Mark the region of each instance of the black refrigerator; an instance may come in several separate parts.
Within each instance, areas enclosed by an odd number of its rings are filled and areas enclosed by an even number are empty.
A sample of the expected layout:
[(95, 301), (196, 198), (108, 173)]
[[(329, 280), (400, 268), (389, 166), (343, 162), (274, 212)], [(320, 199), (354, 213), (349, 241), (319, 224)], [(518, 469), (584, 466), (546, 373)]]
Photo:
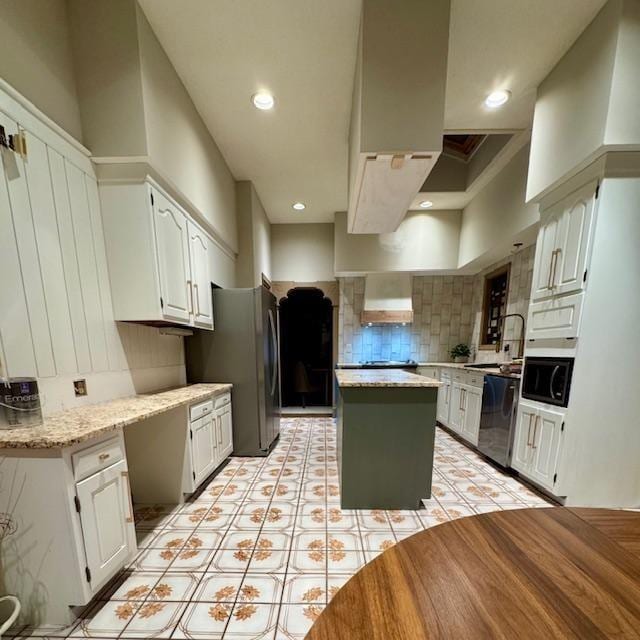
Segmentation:
[(277, 303), (275, 296), (262, 286), (254, 289), (213, 289), (214, 331), (199, 330), (185, 340), (187, 379), (189, 383), (206, 382), (233, 383), (232, 398), (234, 455), (249, 456), (267, 456), (278, 437), (280, 429), (280, 390)]

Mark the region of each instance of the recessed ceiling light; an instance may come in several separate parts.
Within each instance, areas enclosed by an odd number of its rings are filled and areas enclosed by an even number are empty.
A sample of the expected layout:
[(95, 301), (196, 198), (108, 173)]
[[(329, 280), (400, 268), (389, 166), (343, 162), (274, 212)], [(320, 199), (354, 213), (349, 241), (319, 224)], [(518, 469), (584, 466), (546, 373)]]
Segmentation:
[(510, 91), (504, 90), (498, 90), (489, 94), (486, 98), (484, 102), (485, 106), (492, 109), (497, 108), (503, 105), (510, 99), (511, 95)]
[(292, 206), (293, 209), (299, 211), (305, 210), (306, 206), (304, 203), (300, 202), (295, 202)]
[(273, 95), (266, 91), (262, 91), (257, 93), (252, 96), (252, 101), (255, 107), (261, 110), (269, 110), (273, 108), (275, 101)]
[(427, 200), (420, 202), (419, 207), (425, 209), (430, 208), (433, 206), (433, 202), (428, 200)]

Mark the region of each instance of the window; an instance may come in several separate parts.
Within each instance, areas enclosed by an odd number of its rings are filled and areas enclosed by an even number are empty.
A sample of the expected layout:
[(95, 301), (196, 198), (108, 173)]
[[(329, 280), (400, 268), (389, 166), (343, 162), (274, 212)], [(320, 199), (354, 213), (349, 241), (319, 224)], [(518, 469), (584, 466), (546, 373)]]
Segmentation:
[(498, 319), (506, 313), (509, 279), (510, 265), (507, 265), (487, 275), (485, 279), (482, 322), (480, 346), (486, 348), (495, 348), (501, 341), (501, 334), (502, 322)]

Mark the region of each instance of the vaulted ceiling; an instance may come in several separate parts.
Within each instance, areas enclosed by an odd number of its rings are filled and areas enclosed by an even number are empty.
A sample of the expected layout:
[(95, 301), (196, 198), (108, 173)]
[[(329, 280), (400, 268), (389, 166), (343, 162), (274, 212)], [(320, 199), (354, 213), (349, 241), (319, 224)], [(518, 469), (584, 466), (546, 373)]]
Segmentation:
[[(347, 208), (347, 142), (361, 0), (180, 0), (138, 0), (237, 180), (252, 180), (272, 222), (331, 222), (335, 211)], [(531, 126), (536, 87), (604, 4), (603, 0), (452, 0), (445, 114), (445, 129), (452, 131), (522, 130)], [(483, 106), (484, 96), (495, 88), (509, 88), (514, 97), (502, 108), (491, 112)], [(257, 111), (251, 103), (251, 96), (261, 88), (273, 93), (277, 103), (272, 111)], [(295, 201), (303, 201), (308, 207), (301, 213), (290, 208)]]

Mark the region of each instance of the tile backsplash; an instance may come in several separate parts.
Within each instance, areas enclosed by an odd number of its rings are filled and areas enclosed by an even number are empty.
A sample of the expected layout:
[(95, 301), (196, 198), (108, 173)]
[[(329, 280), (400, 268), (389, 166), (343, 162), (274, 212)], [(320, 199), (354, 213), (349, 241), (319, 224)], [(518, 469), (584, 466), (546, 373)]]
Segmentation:
[(410, 325), (360, 326), (360, 316), (364, 302), (364, 277), (340, 278), (339, 337), (339, 362), (356, 363), (367, 360), (400, 360), (413, 359), (419, 362), (441, 362), (450, 360), (449, 350), (460, 342), (471, 345), (473, 359), (486, 362), (508, 360), (515, 351), (520, 334), (520, 327), (516, 320), (508, 318), (505, 324), (505, 343), (510, 345), (510, 352), (498, 354), (493, 350), (482, 350), (478, 348), (479, 341), (485, 276), (504, 264), (511, 262), (507, 313), (520, 313), (526, 318), (529, 303), (535, 244), (492, 265), (475, 276), (414, 276), (413, 281), (413, 298), (414, 322)]

